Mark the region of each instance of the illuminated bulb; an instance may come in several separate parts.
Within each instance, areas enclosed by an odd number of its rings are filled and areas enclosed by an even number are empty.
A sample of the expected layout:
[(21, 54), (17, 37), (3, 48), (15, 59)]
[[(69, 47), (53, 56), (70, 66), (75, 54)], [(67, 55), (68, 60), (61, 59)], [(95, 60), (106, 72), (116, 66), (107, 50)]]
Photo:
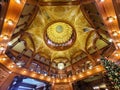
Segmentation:
[(10, 74), (13, 72), (11, 71), (7, 72)]
[(0, 37), (4, 39), (5, 40), (7, 40), (9, 38), (8, 35), (1, 35)]
[(58, 78), (56, 81), (58, 84), (60, 82)]
[(52, 79), (49, 77), (46, 79), (49, 81)]
[(12, 68), (15, 66), (13, 65), (8, 66), (11, 68)]
[(3, 57), (2, 59), (3, 61), (7, 60), (7, 58)]
[(9, 25), (13, 25), (13, 21), (10, 19), (8, 20), (6, 20)]
[(98, 57), (97, 61), (99, 62), (100, 60)]
[(87, 74), (90, 75), (92, 73), (88, 71), (87, 70)]
[(67, 82), (67, 79), (64, 79), (64, 82)]
[(115, 32), (114, 31), (113, 36), (117, 36), (118, 34), (119, 33)]
[(116, 52), (115, 56), (119, 56), (118, 52), (117, 54)]
[(101, 88), (99, 86), (96, 86), (92, 88), (95, 89), (95, 90)]
[(27, 71), (24, 70), (23, 72), (25, 73)]
[(71, 78), (74, 80), (76, 80), (76, 77), (74, 76)]
[(116, 19), (115, 18), (111, 16), (109, 17), (107, 17), (108, 22), (111, 22), (109, 23), (114, 22), (112, 21)]
[(5, 40), (7, 40), (9, 38), (8, 35), (4, 35), (3, 38)]
[(83, 77), (83, 75), (79, 74), (79, 77)]
[(104, 2), (106, 0), (100, 0), (100, 2)]
[(109, 39), (109, 42), (112, 42), (113, 40), (114, 39)]
[(21, 4), (21, 0), (14, 0), (17, 2), (15, 3)]
[(64, 77), (61, 76), (60, 78), (62, 79)]
[(8, 46), (12, 46), (12, 43), (10, 42), (8, 42)]
[(35, 77), (36, 74), (32, 74), (32, 77)]
[(44, 77), (45, 76), (40, 76), (40, 79), (43, 79)]
[(68, 76), (71, 77), (71, 75)]
[(47, 76), (46, 72), (44, 75)]
[(120, 42), (116, 44), (119, 46), (120, 48)]
[(94, 66), (90, 66), (89, 69), (92, 69), (93, 67)]
[(64, 63), (58, 63), (58, 69), (62, 70), (63, 68), (64, 70), (65, 65), (64, 67)]
[(99, 71), (102, 69), (98, 67), (97, 66), (96, 70)]
[(120, 35), (120, 31), (116, 31), (119, 33)]
[(1, 51), (5, 49), (3, 46), (0, 46), (0, 49)]

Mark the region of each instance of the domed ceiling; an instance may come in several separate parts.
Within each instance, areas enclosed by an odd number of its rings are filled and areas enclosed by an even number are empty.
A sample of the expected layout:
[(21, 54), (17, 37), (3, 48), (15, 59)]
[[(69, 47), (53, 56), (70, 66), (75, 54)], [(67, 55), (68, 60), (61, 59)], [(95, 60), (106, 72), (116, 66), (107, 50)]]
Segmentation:
[[(91, 27), (91, 26), (83, 14), (81, 10), (80, 5), (73, 5), (69, 6), (64, 5), (60, 6), (39, 6), (39, 10), (29, 29), (26, 30), (25, 35), (20, 36), (26, 43), (27, 48), (31, 49), (35, 54), (40, 54), (40, 56), (43, 56), (53, 62), (58, 63), (62, 62), (63, 63), (69, 62), (77, 56), (84, 52), (86, 52), (86, 48), (88, 51), (93, 45), (93, 43), (96, 38), (96, 33), (95, 29)], [(105, 46), (106, 45), (103, 41), (99, 40), (99, 43), (101, 43), (102, 47), (99, 48), (101, 48)], [(28, 35), (26, 35), (27, 34), (29, 34), (31, 36), (32, 40), (30, 39)]]
[[(52, 1), (38, 1), (39, 3), (36, 7), (29, 5), (26, 4), (24, 8), (11, 40), (12, 46), (11, 45), (8, 49), (8, 53), (9, 53), (9, 48), (10, 48), (14, 51), (18, 53), (14, 55), (16, 58), (15, 63), (17, 63), (22, 56), (26, 56), (35, 60), (39, 63), (44, 63), (42, 64), (48, 65), (48, 68), (53, 68), (57, 70), (60, 69), (57, 67), (61, 67), (64, 71), (66, 67), (70, 66), (70, 67), (77, 62), (80, 62), (83, 58), (87, 57), (88, 58), (86, 62), (92, 61), (93, 65), (95, 65), (97, 61), (92, 55), (93, 53), (98, 52), (109, 44), (109, 36), (107, 32), (106, 28), (100, 15), (94, 3), (80, 4), (80, 2), (75, 0), (76, 1), (69, 1), (63, 2), (59, 2), (55, 0), (56, 1), (50, 2)], [(49, 72), (49, 69), (45, 70), (47, 71), (48, 70)], [(27, 60), (25, 60), (26, 64)], [(84, 63), (83, 61), (81, 65)]]
[[(20, 36), (26, 43), (27, 48), (31, 49), (36, 54), (40, 54), (40, 56), (43, 56), (51, 61), (56, 63), (57, 64), (61, 62), (64, 63), (69, 62), (75, 57), (79, 55), (83, 52), (87, 52), (86, 51), (85, 49), (89, 50), (88, 49), (93, 46), (93, 42), (96, 37), (96, 33), (95, 30), (94, 30), (86, 19), (81, 10), (80, 5), (74, 5), (69, 6), (62, 5), (64, 6), (39, 6), (39, 10), (35, 18), (29, 28), (29, 29), (26, 30), (25, 35)], [(26, 35), (27, 34), (29, 34), (31, 36), (32, 40), (30, 39), (28, 35)], [(104, 42), (100, 41), (98, 42), (104, 43), (101, 45), (105, 44)]]
[[(110, 38), (107, 28), (111, 30), (111, 26), (116, 27), (115, 23), (118, 18), (110, 16), (106, 16), (105, 20), (102, 15), (108, 12), (98, 10), (103, 6), (108, 5), (100, 1), (88, 0), (31, 0), (27, 0), (26, 3), (20, 0), (13, 0), (15, 1), (10, 0), (10, 4), (8, 10), (5, 20), (1, 37), (2, 42), (1, 49), (1, 53), (7, 54), (3, 57), (2, 55), (1, 63), (11, 70), (16, 73), (34, 78), (34, 77), (41, 80), (56, 82), (56, 83), (63, 82), (70, 82), (78, 80), (103, 71), (103, 67), (101, 66), (100, 61), (101, 55), (105, 57), (111, 57), (114, 55), (110, 55), (114, 52), (116, 46), (114, 46), (114, 40)], [(120, 34), (114, 30), (118, 29), (114, 29), (112, 33), (115, 38)], [(14, 9), (13, 5), (16, 6), (19, 4), (20, 5), (19, 9)], [(25, 5), (22, 11), (22, 7), (23, 2)], [(115, 56), (119, 56), (119, 54), (115, 52)], [(100, 7), (96, 6), (99, 1)], [(116, 41), (118, 47), (120, 43)], [(110, 24), (110, 28), (106, 25)], [(4, 48), (8, 46), (8, 49)], [(7, 43), (10, 39), (11, 41)], [(7, 46), (4, 46), (4, 42), (5, 44)], [(9, 19), (9, 15), (11, 18)], [(14, 17), (13, 12), (15, 15)]]

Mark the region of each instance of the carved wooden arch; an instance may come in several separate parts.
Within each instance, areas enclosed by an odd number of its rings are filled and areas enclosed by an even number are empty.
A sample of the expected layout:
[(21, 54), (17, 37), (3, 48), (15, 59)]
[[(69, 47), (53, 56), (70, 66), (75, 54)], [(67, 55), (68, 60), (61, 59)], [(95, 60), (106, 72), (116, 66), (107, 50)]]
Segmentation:
[(30, 40), (32, 44), (33, 48), (34, 51), (31, 50), (34, 54), (35, 55), (36, 48), (35, 50), (35, 44), (33, 38), (32, 39), (32, 34), (31, 34), (27, 32), (23, 32), (25, 33), (21, 34), (20, 39), (24, 41), (25, 41), (25, 47), (27, 47), (27, 45), (26, 41), (21, 38), (25, 35), (28, 36), (28, 37)]
[[(85, 52), (90, 60), (91, 60), (94, 66), (95, 66), (96, 63), (94, 58), (92, 57), (87, 48), (88, 42), (89, 39), (92, 33), (96, 31), (91, 31), (87, 37), (85, 44)], [(94, 41), (94, 40), (93, 39), (93, 41)]]

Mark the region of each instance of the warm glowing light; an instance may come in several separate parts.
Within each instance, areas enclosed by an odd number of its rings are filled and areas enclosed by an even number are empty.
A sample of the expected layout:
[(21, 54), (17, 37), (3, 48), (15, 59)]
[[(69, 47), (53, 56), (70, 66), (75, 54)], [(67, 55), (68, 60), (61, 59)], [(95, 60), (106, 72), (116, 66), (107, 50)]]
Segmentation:
[(21, 0), (14, 0), (17, 2), (15, 3), (21, 4)]
[(43, 76), (38, 77), (41, 79), (42, 79), (45, 77)]
[(119, 33), (115, 32), (114, 31), (113, 36), (117, 36), (118, 34)]
[(1, 35), (0, 37), (4, 39), (5, 40), (9, 39), (8, 35)]
[(58, 69), (62, 70), (63, 68), (64, 70), (64, 63), (58, 63)]
[(109, 39), (109, 42), (113, 42), (113, 39)]
[(52, 79), (49, 77), (48, 76), (47, 81), (50, 81)]
[(15, 65), (10, 65), (9, 68), (13, 68), (14, 66)]
[(102, 69), (99, 67), (97, 67), (96, 70), (99, 71)]
[(47, 76), (46, 72), (44, 75), (45, 76)]
[(25, 73), (26, 73), (26, 70), (22, 71)]
[(85, 72), (88, 74), (86, 75), (91, 75), (91, 72), (89, 71)]
[(4, 61), (8, 59), (5, 57), (2, 58), (3, 62)]
[(96, 90), (97, 88), (97, 90), (101, 87), (97, 86), (95, 86), (92, 88)]
[(82, 77), (84, 76), (81, 74), (79, 74), (80, 79)]
[(2, 51), (6, 49), (2, 46), (0, 46), (0, 50)]
[(6, 20), (5, 21), (11, 26), (15, 23), (10, 19)]
[(67, 82), (67, 79), (64, 79), (64, 82)]
[(55, 81), (58, 83), (61, 81), (58, 79)]
[(12, 43), (10, 42), (8, 42), (8, 46), (12, 46)]
[(7, 72), (10, 74), (13, 72), (11, 71)]
[(108, 22), (110, 22), (110, 23), (114, 21), (116, 19), (114, 17), (110, 16), (111, 17), (107, 17)]
[(97, 61), (98, 62), (101, 60), (98, 58)]
[(100, 2), (104, 2), (106, 0), (100, 0)]
[(35, 77), (36, 74), (34, 73), (30, 76)]
[(74, 80), (76, 80), (76, 77), (74, 76), (71, 78)]
[(116, 44), (119, 46), (120, 48), (120, 42)]
[(114, 55), (118, 57), (120, 55), (118, 53), (114, 53), (116, 54)]
[(93, 67), (94, 66), (90, 66), (89, 69), (92, 69)]
[(120, 31), (116, 31), (119, 33), (120, 35)]

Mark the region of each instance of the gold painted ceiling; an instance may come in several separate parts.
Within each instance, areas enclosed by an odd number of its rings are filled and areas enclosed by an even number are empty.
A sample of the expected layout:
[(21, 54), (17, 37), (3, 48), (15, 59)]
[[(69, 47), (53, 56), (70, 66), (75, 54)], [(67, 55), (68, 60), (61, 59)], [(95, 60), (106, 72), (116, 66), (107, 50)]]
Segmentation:
[[(81, 10), (80, 5), (72, 5), (68, 6), (62, 5), (64, 6), (39, 6), (39, 10), (36, 16), (28, 30), (26, 30), (26, 34), (21, 36), (22, 38), (26, 43), (27, 48), (31, 49), (35, 54), (39, 54), (50, 60), (56, 62), (54, 63), (58, 63), (62, 62), (65, 63), (68, 61), (70, 61), (75, 57), (79, 55), (83, 52), (86, 52), (86, 48), (88, 50), (93, 46), (93, 42), (96, 38), (97, 36), (94, 28), (92, 28), (83, 14)], [(100, 46), (99, 47), (99, 49), (104, 47), (106, 45), (103, 41), (99, 40), (98, 40), (96, 45)], [(30, 38), (29, 39), (29, 34), (32, 37)]]

